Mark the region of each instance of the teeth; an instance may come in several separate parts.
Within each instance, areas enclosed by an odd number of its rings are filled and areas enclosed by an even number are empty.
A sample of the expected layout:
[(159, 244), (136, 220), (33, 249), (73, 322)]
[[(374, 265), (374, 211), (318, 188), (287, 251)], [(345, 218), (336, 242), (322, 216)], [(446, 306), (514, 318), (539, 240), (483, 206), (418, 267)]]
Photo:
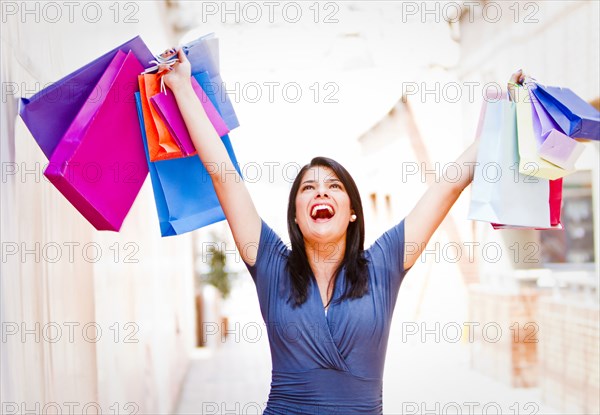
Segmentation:
[(312, 210), (311, 215), (312, 216), (314, 217), (315, 216), (317, 211), (323, 209), (327, 209), (332, 216), (334, 213), (333, 209), (331, 206), (323, 204), (319, 204), (321, 205), (315, 205)]

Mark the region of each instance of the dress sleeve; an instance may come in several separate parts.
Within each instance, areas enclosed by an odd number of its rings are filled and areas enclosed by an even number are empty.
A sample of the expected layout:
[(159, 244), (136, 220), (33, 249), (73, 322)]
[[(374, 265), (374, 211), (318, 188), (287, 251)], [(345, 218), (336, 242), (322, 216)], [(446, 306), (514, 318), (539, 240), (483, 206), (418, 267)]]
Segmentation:
[(369, 258), (376, 272), (377, 282), (379, 284), (392, 293), (396, 294), (405, 275), (408, 270), (404, 270), (404, 258), (405, 242), (404, 219), (382, 234), (373, 244), (368, 250), (369, 254)]
[(265, 221), (261, 219), (261, 231), (258, 246), (256, 252), (256, 260), (254, 265), (250, 265), (244, 261), (244, 262), (256, 285), (258, 295), (261, 308), (264, 312), (271, 301), (275, 301), (277, 289), (284, 274), (288, 255), (288, 248), (277, 234), (269, 227)]

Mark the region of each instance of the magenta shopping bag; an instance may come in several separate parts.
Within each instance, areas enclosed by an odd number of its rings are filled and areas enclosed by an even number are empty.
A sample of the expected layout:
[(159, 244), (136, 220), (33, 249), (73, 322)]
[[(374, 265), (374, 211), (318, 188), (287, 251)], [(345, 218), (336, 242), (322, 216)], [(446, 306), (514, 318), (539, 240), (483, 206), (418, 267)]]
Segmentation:
[(90, 94), (85, 101), (53, 151), (44, 174), (81, 214), (98, 230), (119, 230), (139, 191), (148, 172), (144, 147), (137, 117), (137, 110), (134, 95), (137, 85), (137, 75), (144, 69), (133, 52), (117, 51)]
[(100, 79), (118, 51), (127, 52), (133, 52), (144, 68), (153, 65), (149, 62), (155, 58), (140, 37), (138, 36), (121, 45), (91, 62), (83, 67), (59, 80), (28, 99), (21, 98), (19, 113), (25, 124), (48, 159), (49, 159), (57, 145), (88, 98), (94, 91)]
[[(175, 139), (184, 154), (189, 155), (195, 154), (196, 151), (173, 93), (169, 90), (165, 93), (159, 93), (150, 98), (151, 103), (152, 103), (171, 134)], [(220, 138), (229, 133), (229, 129), (216, 109), (195, 78), (191, 76), (191, 81), (193, 89), (200, 101), (208, 117)]]

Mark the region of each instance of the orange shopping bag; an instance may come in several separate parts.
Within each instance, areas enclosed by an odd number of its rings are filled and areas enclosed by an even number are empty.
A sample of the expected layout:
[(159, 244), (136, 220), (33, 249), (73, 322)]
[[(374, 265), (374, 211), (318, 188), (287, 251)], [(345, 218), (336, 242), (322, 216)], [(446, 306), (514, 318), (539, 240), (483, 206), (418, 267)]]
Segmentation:
[(138, 76), (138, 81), (140, 89), (140, 95), (142, 106), (142, 111), (144, 120), (150, 160), (157, 161), (191, 156), (189, 154), (185, 154), (171, 134), (159, 115), (150, 102), (150, 98), (160, 92), (160, 76), (156, 74), (143, 74)]

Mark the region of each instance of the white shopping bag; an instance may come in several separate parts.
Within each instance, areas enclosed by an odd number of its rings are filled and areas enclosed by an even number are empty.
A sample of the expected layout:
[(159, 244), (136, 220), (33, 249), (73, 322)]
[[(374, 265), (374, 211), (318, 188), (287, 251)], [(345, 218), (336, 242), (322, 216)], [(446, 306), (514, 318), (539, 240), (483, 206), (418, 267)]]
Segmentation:
[(484, 124), (478, 128), (481, 133), (476, 167), (474, 173), (468, 219), (508, 225), (543, 228), (550, 228), (549, 188), (549, 180), (537, 177), (525, 175), (519, 172), (519, 160), (517, 140), (516, 105), (505, 98), (500, 100), (487, 102), (484, 115), (480, 121)]

